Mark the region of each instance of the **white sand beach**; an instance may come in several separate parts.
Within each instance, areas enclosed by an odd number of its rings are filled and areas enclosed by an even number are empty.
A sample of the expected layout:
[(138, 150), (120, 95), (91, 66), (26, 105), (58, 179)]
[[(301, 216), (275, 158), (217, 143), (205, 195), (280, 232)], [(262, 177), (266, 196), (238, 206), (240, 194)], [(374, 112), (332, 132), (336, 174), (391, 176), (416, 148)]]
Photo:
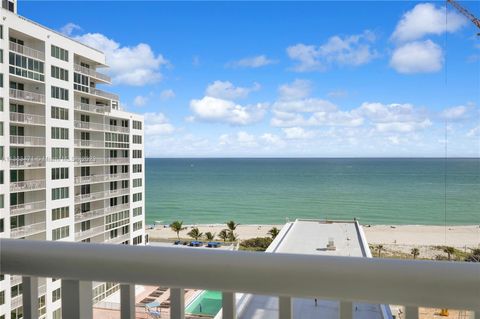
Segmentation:
[[(451, 246), (463, 249), (465, 246), (469, 248), (480, 247), (480, 225), (456, 226), (438, 226), (416, 225), (363, 225), (368, 242), (375, 245), (380, 244), (400, 246), (427, 246), (444, 245)], [(241, 240), (256, 237), (263, 237), (268, 236), (268, 231), (273, 227), (281, 228), (284, 225), (239, 225), (235, 231)], [(147, 230), (150, 240), (167, 240), (176, 238), (176, 233), (171, 230), (168, 226), (157, 226), (153, 229)], [(209, 232), (217, 234), (227, 227), (223, 224), (214, 224), (212, 225), (186, 225), (187, 229), (180, 233), (180, 238), (188, 238), (187, 233), (193, 227), (197, 226), (202, 233)]]

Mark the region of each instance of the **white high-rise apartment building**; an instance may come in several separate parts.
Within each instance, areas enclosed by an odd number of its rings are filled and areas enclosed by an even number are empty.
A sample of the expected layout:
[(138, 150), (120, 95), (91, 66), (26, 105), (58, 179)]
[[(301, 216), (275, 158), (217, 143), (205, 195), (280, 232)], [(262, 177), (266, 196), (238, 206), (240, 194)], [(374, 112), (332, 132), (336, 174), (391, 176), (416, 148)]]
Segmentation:
[[(144, 176), (143, 117), (120, 110), (118, 96), (98, 89), (97, 85), (111, 83), (110, 77), (96, 70), (106, 66), (103, 53), (18, 15), (15, 0), (2, 0), (0, 23), (0, 158), (0, 237), (36, 240), (80, 241), (96, 243), (145, 244), (144, 217)], [(22, 278), (17, 276), (0, 275), (0, 319), (22, 318)], [(39, 280), (39, 302), (41, 318), (61, 318), (60, 281), (48, 278)], [(100, 300), (118, 289), (118, 285), (107, 283), (93, 283), (94, 300)]]

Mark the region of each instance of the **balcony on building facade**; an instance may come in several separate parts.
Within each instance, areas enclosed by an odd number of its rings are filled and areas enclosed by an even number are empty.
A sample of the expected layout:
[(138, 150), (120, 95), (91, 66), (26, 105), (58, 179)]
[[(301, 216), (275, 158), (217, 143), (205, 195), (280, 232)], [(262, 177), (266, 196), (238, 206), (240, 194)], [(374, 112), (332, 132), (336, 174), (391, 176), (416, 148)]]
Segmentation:
[(120, 211), (129, 209), (129, 204), (127, 203), (128, 204), (123, 204), (119, 205), (106, 207), (86, 212), (77, 212), (75, 215), (75, 222), (81, 222), (87, 220), (98, 218), (103, 216), (106, 214), (114, 213)]
[(20, 238), (29, 236), (37, 234), (43, 232), (45, 232), (45, 226), (46, 226), (45, 222), (39, 222), (41, 223), (36, 223), (19, 227), (11, 229), (11, 238)]
[[(278, 301), (278, 318), (289, 319), (293, 318), (293, 298), (302, 298), (338, 301), (339, 318), (359, 318), (352, 305), (356, 303), (405, 305), (405, 318), (419, 318), (419, 307), (461, 309), (479, 312), (480, 265), (476, 263), (408, 260), (279, 253), (266, 253), (188, 248), (138, 246), (4, 239), (0, 239), (0, 266), (4, 274), (23, 275), (28, 287), (38, 286), (38, 278), (48, 277), (61, 279), (62, 314), (64, 318), (89, 319), (93, 318), (92, 301), (92, 282), (120, 282), (120, 318), (125, 319), (135, 318), (135, 284), (170, 287), (170, 319), (185, 319), (185, 288), (222, 291), (222, 308), (220, 316), (226, 319), (237, 318), (236, 293), (275, 296)], [(37, 289), (24, 288), (23, 299), (24, 311), (28, 318), (38, 318)], [(220, 267), (224, 271), (211, 271)], [(382, 313), (381, 318), (390, 317)]]
[(106, 125), (102, 123), (90, 122), (81, 121), (75, 120), (74, 122), (74, 126), (76, 129), (91, 130), (103, 131), (106, 129)]
[(13, 99), (19, 101), (36, 103), (41, 104), (45, 104), (45, 95), (42, 94), (29, 91), (13, 89), (9, 88), (9, 95), (10, 99)]
[(110, 234), (106, 232), (104, 242), (107, 243), (114, 244), (118, 244), (126, 241), (130, 239), (130, 234), (128, 233), (120, 235), (116, 237), (110, 238)]
[(45, 125), (45, 117), (43, 116), (31, 114), (12, 112), (10, 112), (10, 121), (13, 122), (26, 124), (39, 125)]
[(76, 185), (77, 184), (84, 184), (104, 182), (123, 179), (128, 179), (130, 174), (126, 173), (121, 173), (119, 174), (103, 174), (84, 176), (76, 176), (74, 180)]
[(41, 158), (27, 157), (23, 158), (11, 158), (10, 161), (10, 167), (13, 168), (40, 168), (45, 167), (45, 159)]
[(12, 216), (21, 215), (34, 212), (45, 210), (46, 205), (46, 201), (37, 201), (35, 202), (31, 202), (20, 204), (10, 206), (10, 215)]
[(75, 71), (91, 77), (102, 81), (106, 83), (111, 83), (111, 77), (109, 76), (96, 71), (96, 70), (82, 66), (78, 64), (74, 64), (74, 69)]
[(89, 88), (91, 94), (111, 100), (119, 101), (119, 96), (115, 94), (104, 91), (99, 89), (93, 88)]
[(45, 146), (45, 138), (42, 137), (32, 136), (10, 135), (10, 144), (20, 145), (27, 146)]
[(113, 125), (106, 125), (105, 128), (107, 130), (114, 132), (129, 133), (130, 131), (128, 127), (117, 126)]
[(45, 188), (45, 179), (40, 179), (42, 180), (31, 180), (23, 181), (11, 182), (10, 185), (10, 191), (12, 192), (27, 191), (32, 191), (41, 189)]
[(110, 107), (105, 105), (98, 105), (82, 103), (78, 101), (75, 101), (74, 105), (74, 109), (76, 110), (93, 113), (103, 113), (108, 112), (110, 111)]
[(100, 148), (104, 148), (105, 146), (105, 142), (101, 140), (91, 140), (75, 139), (74, 144), (76, 146), (84, 148), (85, 147)]
[(93, 201), (99, 200), (107, 198), (112, 197), (128, 194), (130, 193), (130, 189), (128, 188), (123, 188), (125, 189), (109, 190), (96, 192), (85, 194), (80, 194), (75, 196), (75, 202), (76, 204), (84, 202)]
[(31, 48), (27, 46), (23, 45), (10, 41), (9, 44), (9, 50), (25, 56), (35, 59), (43, 61), (45, 61), (45, 54), (42, 52), (38, 50)]
[(75, 233), (75, 241), (79, 241), (83, 240), (87, 238), (93, 237), (98, 235), (104, 233), (105, 229), (104, 225), (100, 225), (102, 226), (97, 226), (83, 231), (79, 231)]

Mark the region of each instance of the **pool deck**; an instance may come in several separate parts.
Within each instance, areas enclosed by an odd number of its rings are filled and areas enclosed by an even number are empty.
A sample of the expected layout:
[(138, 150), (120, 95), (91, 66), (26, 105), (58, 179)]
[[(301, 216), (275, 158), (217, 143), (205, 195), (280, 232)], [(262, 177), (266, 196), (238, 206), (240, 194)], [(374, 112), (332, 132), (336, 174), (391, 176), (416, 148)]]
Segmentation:
[[(361, 227), (353, 222), (341, 221), (299, 220), (286, 224), (280, 233), (267, 250), (267, 253), (276, 253), (322, 255), (339, 256), (371, 257), (370, 251)], [(278, 319), (278, 298), (271, 296), (249, 295), (239, 295), (237, 299), (238, 319)], [(325, 319), (339, 319), (339, 301), (319, 300), (316, 306), (314, 299), (292, 298), (293, 310), (293, 318), (304, 319), (316, 318)], [(358, 319), (381, 319), (388, 318), (382, 306), (358, 303), (353, 303), (353, 318)], [(327, 250), (328, 240), (333, 240), (336, 248), (335, 250)]]

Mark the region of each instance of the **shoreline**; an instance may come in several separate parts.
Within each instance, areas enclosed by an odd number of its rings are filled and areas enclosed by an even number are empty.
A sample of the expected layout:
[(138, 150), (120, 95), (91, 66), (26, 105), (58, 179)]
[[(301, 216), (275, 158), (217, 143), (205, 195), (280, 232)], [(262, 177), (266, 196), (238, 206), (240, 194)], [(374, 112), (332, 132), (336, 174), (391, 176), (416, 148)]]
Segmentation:
[[(480, 247), (480, 225), (449, 225), (445, 226), (433, 225), (368, 225), (362, 225), (369, 244), (375, 245), (382, 244), (400, 246), (438, 246), (443, 245), (461, 248), (467, 247), (472, 248)], [(273, 227), (282, 228), (285, 224), (249, 224), (244, 225), (240, 224), (234, 232), (237, 233), (240, 240), (256, 237), (268, 237), (268, 231)], [(174, 240), (177, 236), (168, 225), (157, 225), (152, 229), (147, 228), (150, 240), (155, 241)], [(195, 225), (184, 225), (187, 229), (180, 232), (180, 238), (188, 238), (187, 232), (194, 227), (198, 227), (201, 233), (210, 232), (218, 234), (221, 230), (226, 228), (226, 224), (199, 224)]]

